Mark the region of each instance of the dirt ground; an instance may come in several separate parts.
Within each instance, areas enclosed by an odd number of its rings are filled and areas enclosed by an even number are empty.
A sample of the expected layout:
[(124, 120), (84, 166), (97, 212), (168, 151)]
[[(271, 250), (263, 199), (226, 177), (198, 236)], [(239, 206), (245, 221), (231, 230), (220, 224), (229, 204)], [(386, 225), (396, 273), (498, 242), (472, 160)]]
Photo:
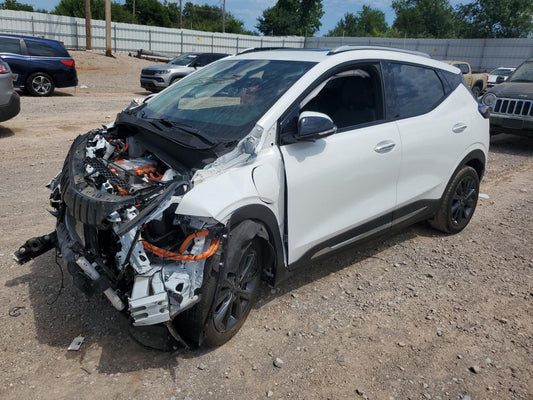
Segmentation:
[[(21, 267), (11, 260), (13, 251), (28, 238), (53, 231), (54, 219), (47, 212), (48, 190), (43, 186), (59, 171), (70, 144), (76, 136), (109, 121), (135, 97), (147, 95), (139, 86), (140, 68), (152, 63), (122, 55), (112, 60), (98, 53), (73, 52), (80, 80), (79, 88), (60, 89), (51, 98), (34, 98), (22, 95), (22, 111), (17, 117), (0, 125), (0, 161), (5, 175), (0, 186), (0, 399), (262, 399), (533, 399), (533, 140), (503, 135), (492, 139), (489, 165), (480, 190), (489, 198), (481, 198), (473, 220), (461, 234), (450, 236), (438, 234), (421, 224), (307, 267), (300, 275), (276, 289), (264, 288), (260, 300), (241, 330), (227, 345), (211, 350), (161, 352), (147, 349), (132, 339), (127, 320), (116, 312), (104, 298), (87, 298), (73, 286), (66, 270), (63, 289), (57, 299), (62, 277), (51, 252)], [(79, 334), (86, 338), (79, 351), (67, 351), (68, 344)], [(143, 343), (161, 347), (152, 331), (141, 335)], [(280, 369), (272, 364), (277, 357), (284, 361)]]

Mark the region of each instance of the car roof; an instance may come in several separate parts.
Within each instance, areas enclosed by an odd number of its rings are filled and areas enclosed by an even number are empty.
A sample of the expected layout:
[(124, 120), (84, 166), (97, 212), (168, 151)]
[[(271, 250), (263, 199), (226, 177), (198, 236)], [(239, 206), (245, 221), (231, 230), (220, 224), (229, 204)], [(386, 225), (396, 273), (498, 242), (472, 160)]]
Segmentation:
[(267, 60), (280, 60), (310, 62), (320, 63), (328, 60), (349, 61), (377, 59), (378, 60), (387, 60), (409, 62), (437, 68), (458, 74), (458, 69), (452, 66), (437, 60), (431, 59), (427, 54), (419, 52), (415, 52), (402, 49), (377, 46), (342, 46), (335, 49), (308, 49), (288, 48), (268, 49), (264, 50), (258, 49), (248, 49), (238, 54), (233, 58), (242, 59)]
[(31, 40), (45, 42), (53, 42), (59, 44), (63, 46), (62, 42), (57, 40), (30, 36), (24, 35), (8, 34), (0, 33), (1, 38), (2, 37), (6, 37), (19, 38), (26, 40)]
[(203, 52), (187, 52), (189, 53), (185, 53), (182, 55), (192, 56), (209, 55), (217, 55), (226, 56), (230, 54), (225, 53), (221, 53)]

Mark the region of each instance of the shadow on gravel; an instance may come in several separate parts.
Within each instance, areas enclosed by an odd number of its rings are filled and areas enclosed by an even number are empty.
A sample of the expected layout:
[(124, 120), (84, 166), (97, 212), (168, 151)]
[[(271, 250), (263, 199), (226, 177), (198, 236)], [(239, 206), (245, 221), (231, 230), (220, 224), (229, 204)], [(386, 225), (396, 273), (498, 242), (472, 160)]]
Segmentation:
[[(89, 374), (93, 372), (87, 370), (88, 360), (94, 361), (97, 373), (114, 374), (153, 368), (162, 368), (169, 371), (170, 376), (175, 379), (174, 369), (182, 359), (196, 358), (208, 353), (209, 349), (186, 350), (178, 345), (170, 336), (166, 328), (161, 326), (140, 328), (132, 328), (127, 318), (115, 310), (103, 295), (98, 295), (88, 298), (74, 286), (67, 271), (62, 272), (55, 262), (55, 254), (51, 251), (20, 267), (22, 275), (5, 283), (7, 287), (13, 287), (23, 284), (28, 284), (29, 300), (35, 321), (36, 338), (39, 343), (63, 349), (68, 359), (77, 360), (81, 369)], [(280, 285), (277, 293), (271, 294), (270, 289), (265, 286), (260, 294), (260, 298), (254, 308), (260, 312), (261, 307), (281, 295), (341, 270), (353, 264), (372, 258), (381, 259), (387, 266), (395, 260), (383, 260), (377, 254), (392, 246), (402, 246), (402, 242), (413, 238), (421, 228), (419, 226), (348, 249), (298, 270), (291, 278)], [(66, 351), (73, 338), (80, 335), (86, 338), (79, 351)]]
[[(56, 89), (49, 97), (71, 97), (75, 95), (74, 93), (71, 93), (59, 91)], [(29, 94), (25, 91), (23, 90), (19, 90), (18, 92), (21, 97), (29, 97), (27, 98), (36, 97)]]
[(504, 154), (524, 156), (533, 156), (533, 138), (519, 136), (513, 135), (502, 134), (491, 137), (490, 146), (490, 151), (492, 152)]
[(14, 135), (14, 131), (9, 128), (5, 127), (1, 125), (0, 126), (0, 139), (3, 138), (9, 137)]
[(288, 293), (298, 288), (319, 280), (333, 273), (336, 273), (350, 266), (371, 258), (381, 260), (385, 265), (390, 266), (394, 261), (381, 258), (378, 254), (391, 247), (398, 246), (402, 246), (402, 242), (410, 240), (419, 235), (424, 236), (434, 236), (436, 232), (426, 227), (424, 222), (398, 232), (386, 234), (380, 237), (361, 244), (355, 244), (339, 251), (335, 254), (304, 266), (293, 272), (291, 277), (282, 283), (277, 288), (279, 293), (273, 295), (265, 289), (261, 294), (254, 308), (259, 309), (264, 305), (268, 303), (284, 293)]
[(135, 95), (137, 95), (145, 97), (154, 93), (150, 92), (151, 91), (137, 91), (139, 92), (134, 92)]

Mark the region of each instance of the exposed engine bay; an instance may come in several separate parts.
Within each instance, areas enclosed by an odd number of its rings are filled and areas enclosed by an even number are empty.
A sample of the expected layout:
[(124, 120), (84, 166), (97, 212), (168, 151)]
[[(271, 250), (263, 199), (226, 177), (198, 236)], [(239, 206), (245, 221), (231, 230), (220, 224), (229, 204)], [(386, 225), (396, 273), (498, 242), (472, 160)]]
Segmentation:
[(164, 157), (165, 151), (156, 152), (154, 148), (165, 147), (143, 139), (143, 135), (113, 128), (92, 131), (75, 139), (61, 173), (49, 183), (52, 192), (50, 199), (57, 221), (56, 233), (31, 239), (14, 255), (21, 264), (54, 246), (62, 261), (72, 276), (76, 286), (89, 295), (99, 291), (103, 292), (116, 309), (128, 313), (134, 325), (150, 325), (168, 322), (179, 313), (191, 307), (198, 301), (206, 261), (218, 251), (226, 229), (224, 225), (214, 220), (178, 215), (176, 209), (182, 197), (191, 187), (191, 179), (194, 169), (174, 161), (170, 164)]

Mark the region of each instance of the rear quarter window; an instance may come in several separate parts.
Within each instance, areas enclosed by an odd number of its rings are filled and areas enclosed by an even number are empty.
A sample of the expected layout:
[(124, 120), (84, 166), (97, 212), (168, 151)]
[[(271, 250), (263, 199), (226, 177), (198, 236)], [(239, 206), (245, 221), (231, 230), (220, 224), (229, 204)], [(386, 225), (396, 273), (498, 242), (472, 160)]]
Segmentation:
[(33, 56), (57, 57), (69, 57), (68, 53), (63, 49), (58, 49), (49, 45), (45, 43), (30, 41), (26, 41), (26, 46), (30, 55)]
[(407, 118), (427, 113), (437, 106), (445, 96), (445, 92), (443, 84), (437, 73), (434, 69), (419, 66), (390, 62), (385, 67), (388, 90), (393, 92), (392, 97), (391, 106), (389, 110), (393, 115), (389, 116), (395, 119), (402, 118)]
[(4, 38), (0, 37), (0, 52), (4, 53), (21, 54), (20, 40), (15, 38)]

